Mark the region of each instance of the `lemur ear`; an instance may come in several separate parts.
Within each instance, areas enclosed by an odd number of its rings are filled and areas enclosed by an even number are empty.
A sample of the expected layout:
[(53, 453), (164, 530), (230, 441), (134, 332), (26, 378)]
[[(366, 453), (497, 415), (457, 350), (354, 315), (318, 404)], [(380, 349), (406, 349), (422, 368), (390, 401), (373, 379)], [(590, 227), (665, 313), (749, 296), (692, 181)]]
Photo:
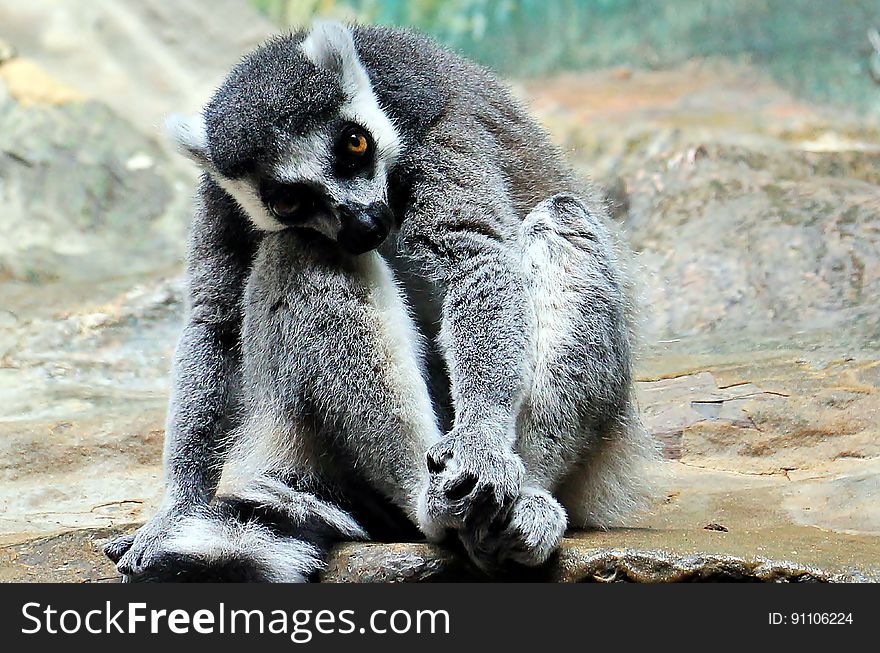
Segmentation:
[(180, 152), (202, 167), (210, 164), (207, 150), (207, 136), (204, 118), (200, 115), (187, 117), (177, 114), (172, 114), (165, 120), (165, 131), (168, 138)]
[(369, 79), (358, 56), (349, 27), (337, 21), (318, 20), (313, 22), (312, 26), (301, 47), (306, 57), (317, 66), (337, 73), (341, 76), (343, 84), (352, 93), (364, 84), (369, 84)]

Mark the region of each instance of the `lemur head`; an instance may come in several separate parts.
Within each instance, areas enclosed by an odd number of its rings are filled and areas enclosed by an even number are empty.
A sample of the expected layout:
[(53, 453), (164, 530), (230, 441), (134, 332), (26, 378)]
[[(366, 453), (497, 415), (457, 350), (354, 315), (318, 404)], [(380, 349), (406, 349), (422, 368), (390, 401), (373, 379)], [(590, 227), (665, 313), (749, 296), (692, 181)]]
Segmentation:
[(197, 163), (236, 200), (257, 229), (270, 231), (301, 227), (319, 232), (354, 255), (377, 248), (387, 236), (394, 220), (388, 205), (387, 179), (401, 148), (399, 132), (378, 103), (366, 71), (359, 58), (349, 28), (337, 22), (317, 22), (308, 33), (277, 37), (243, 59), (232, 71), (199, 117), (188, 119), (171, 117), (166, 128), (181, 150)]

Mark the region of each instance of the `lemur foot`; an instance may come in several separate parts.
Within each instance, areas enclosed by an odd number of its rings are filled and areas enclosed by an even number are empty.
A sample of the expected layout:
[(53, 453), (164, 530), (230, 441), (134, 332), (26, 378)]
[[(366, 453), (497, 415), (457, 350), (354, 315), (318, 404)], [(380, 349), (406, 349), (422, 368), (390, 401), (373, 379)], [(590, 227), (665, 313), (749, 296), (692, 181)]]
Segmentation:
[(567, 526), (567, 516), (565, 510), (551, 494), (543, 490), (527, 488), (523, 490), (508, 512), (500, 514), (493, 522), (459, 530), (459, 536), (470, 556), (480, 568), (489, 571), (509, 561), (532, 567), (542, 565), (558, 547)]
[(511, 506), (519, 494), (525, 467), (520, 458), (509, 446), (496, 444), (488, 433), (469, 432), (452, 433), (428, 450), (427, 459), (429, 481), (420, 501), (419, 513), (423, 525), (428, 524), (426, 533), (442, 528), (461, 528), (467, 523), (488, 523)]
[(134, 533), (122, 536), (104, 546), (104, 552), (107, 557), (116, 564), (117, 570), (122, 574), (128, 576), (137, 576), (148, 570), (151, 565), (156, 564), (163, 555), (162, 542), (168, 538), (176, 525), (184, 516), (167, 513), (159, 513)]

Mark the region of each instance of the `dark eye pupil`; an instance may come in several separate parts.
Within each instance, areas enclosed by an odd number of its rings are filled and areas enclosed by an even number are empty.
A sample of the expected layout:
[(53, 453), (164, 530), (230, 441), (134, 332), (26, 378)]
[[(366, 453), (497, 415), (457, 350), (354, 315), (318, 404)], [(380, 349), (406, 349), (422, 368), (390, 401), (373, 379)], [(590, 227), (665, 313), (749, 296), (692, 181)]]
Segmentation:
[(272, 203), (272, 208), (275, 213), (279, 215), (289, 215), (297, 211), (301, 203), (295, 198), (287, 196), (285, 197), (276, 198)]

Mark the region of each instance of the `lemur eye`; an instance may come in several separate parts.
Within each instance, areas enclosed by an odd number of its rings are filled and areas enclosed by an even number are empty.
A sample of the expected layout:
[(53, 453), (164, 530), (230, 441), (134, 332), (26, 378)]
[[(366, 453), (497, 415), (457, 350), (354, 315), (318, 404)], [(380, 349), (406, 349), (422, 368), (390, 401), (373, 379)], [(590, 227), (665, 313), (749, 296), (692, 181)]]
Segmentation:
[(368, 146), (368, 142), (364, 134), (354, 133), (348, 136), (347, 148), (350, 153), (360, 155), (366, 153)]
[(283, 193), (271, 199), (269, 205), (272, 212), (279, 218), (288, 218), (295, 214), (301, 207), (302, 203), (299, 198), (290, 193)]
[(371, 140), (368, 134), (362, 129), (356, 126), (348, 126), (342, 133), (341, 142), (343, 153), (350, 156), (359, 158), (364, 156), (369, 152), (371, 145)]
[(289, 226), (293, 226), (304, 223), (318, 210), (322, 207), (322, 196), (314, 187), (304, 183), (286, 183), (270, 178), (260, 180), (260, 197), (268, 210), (282, 223)]

